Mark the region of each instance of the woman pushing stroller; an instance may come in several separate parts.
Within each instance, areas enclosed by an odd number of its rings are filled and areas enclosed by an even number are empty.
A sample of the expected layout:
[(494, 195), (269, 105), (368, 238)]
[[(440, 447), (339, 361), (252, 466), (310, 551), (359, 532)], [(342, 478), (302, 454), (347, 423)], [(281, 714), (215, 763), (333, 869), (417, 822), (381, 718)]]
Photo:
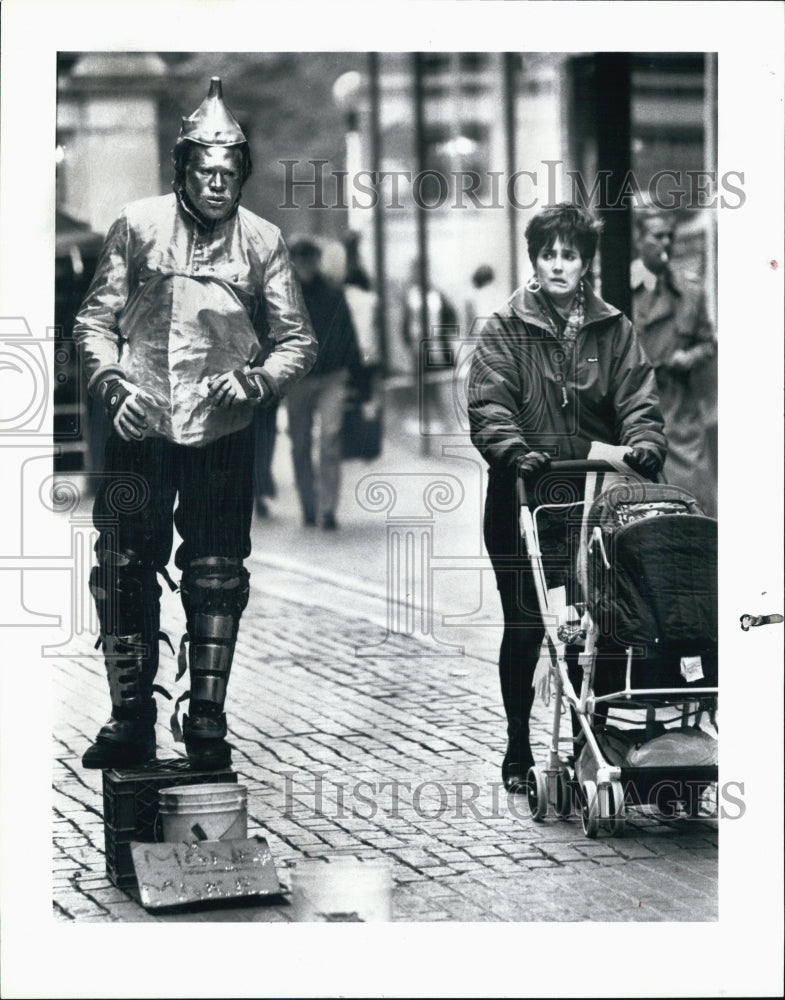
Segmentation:
[[(544, 633), (532, 572), (521, 548), (517, 479), (533, 482), (553, 460), (586, 459), (593, 442), (629, 447), (624, 461), (638, 474), (653, 479), (664, 465), (666, 443), (654, 372), (646, 359), (628, 318), (596, 294), (586, 277), (598, 246), (601, 224), (588, 210), (566, 203), (547, 207), (530, 221), (525, 230), (528, 255), (534, 269), (534, 277), (486, 321), (479, 338), (469, 378), (468, 407), (472, 441), (490, 467), (484, 519), (485, 544), (494, 569), (505, 618), (499, 658), (501, 690), (507, 721), (507, 747), (502, 766), (502, 779), (508, 792), (524, 791), (527, 773), (533, 761), (529, 737), (529, 718), (534, 696), (532, 682)], [(564, 516), (547, 511), (540, 528), (540, 544), (548, 588), (567, 585), (568, 599), (575, 584), (566, 542)]]

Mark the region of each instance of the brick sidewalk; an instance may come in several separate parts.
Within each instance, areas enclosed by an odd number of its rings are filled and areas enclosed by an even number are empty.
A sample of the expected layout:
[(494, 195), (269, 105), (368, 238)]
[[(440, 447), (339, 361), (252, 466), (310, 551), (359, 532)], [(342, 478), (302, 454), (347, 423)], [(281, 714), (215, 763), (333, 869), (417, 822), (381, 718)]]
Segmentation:
[[(270, 566), (252, 573), (252, 596), (242, 624), (227, 706), (237, 779), (249, 789), (249, 833), (266, 836), (285, 885), (297, 860), (341, 856), (365, 859), (383, 855), (393, 864), (393, 919), (400, 921), (708, 921), (717, 920), (717, 822), (709, 819), (667, 822), (633, 812), (624, 838), (585, 839), (579, 819), (534, 823), (521, 796), (509, 801), (498, 783), (505, 733), (495, 665), (485, 659), (429, 656), (418, 640), (394, 635), (384, 647), (387, 656), (356, 656), (355, 647), (381, 640), (385, 632), (360, 611), (336, 610), (335, 595), (323, 581), (303, 588), (301, 600), (276, 592), (283, 571)], [(54, 912), (61, 921), (292, 921), (292, 906), (283, 898), (267, 904), (153, 915), (109, 882), (104, 869), (101, 773), (82, 770), (78, 759), (107, 713), (103, 664), (86, 641), (84, 655), (57, 663), (55, 697), (60, 705), (54, 733)], [(160, 698), (159, 758), (179, 755), (168, 730), (168, 704)], [(178, 597), (166, 595), (163, 625), (177, 641), (182, 628)], [(176, 695), (174, 658), (163, 648), (159, 681)], [(545, 712), (535, 720), (535, 756), (544, 760), (548, 726)]]

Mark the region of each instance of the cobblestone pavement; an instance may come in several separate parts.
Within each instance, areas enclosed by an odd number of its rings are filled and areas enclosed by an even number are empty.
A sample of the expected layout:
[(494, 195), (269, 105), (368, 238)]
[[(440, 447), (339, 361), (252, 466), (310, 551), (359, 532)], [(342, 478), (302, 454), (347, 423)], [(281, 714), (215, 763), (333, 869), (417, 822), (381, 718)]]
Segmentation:
[[(242, 624), (227, 704), (235, 769), (249, 796), (249, 834), (265, 835), (285, 886), (298, 859), (386, 857), (392, 865), (394, 921), (712, 921), (717, 919), (717, 822), (711, 819), (664, 821), (632, 813), (624, 838), (585, 839), (579, 818), (534, 823), (521, 796), (508, 800), (498, 781), (504, 728), (494, 663), (484, 658), (432, 656), (430, 646), (415, 638), (395, 634), (377, 649), (386, 655), (355, 655), (386, 636), (369, 598), (356, 600), (331, 584), (259, 560), (252, 568), (252, 596)], [(113, 886), (104, 871), (101, 773), (82, 770), (78, 759), (107, 711), (103, 664), (85, 640), (85, 654), (58, 662), (55, 696), (59, 704), (54, 747), (54, 913), (60, 921), (291, 921), (294, 911), (286, 896), (264, 904), (162, 913), (146, 912), (131, 895)], [(162, 625), (175, 638), (181, 631), (178, 597), (166, 595)], [(179, 755), (167, 727), (159, 720), (159, 759)], [(164, 649), (159, 680), (174, 692), (175, 660)], [(535, 722), (536, 756), (544, 757), (548, 723), (544, 713)]]
[[(416, 442), (399, 436), (376, 463), (345, 465), (338, 533), (301, 530), (286, 439), (279, 441), (274, 469), (278, 490), (271, 518), (255, 523), (251, 599), (242, 621), (227, 703), (234, 768), (248, 791), (249, 833), (266, 836), (284, 887), (298, 859), (385, 858), (392, 865), (394, 921), (715, 921), (717, 917), (717, 820), (663, 820), (632, 812), (624, 838), (585, 839), (579, 818), (533, 823), (523, 797), (507, 798), (498, 779), (505, 730), (495, 662), (500, 634), (498, 601), (481, 542), (483, 468), (472, 449), (458, 448), (437, 458), (419, 455)], [(108, 712), (104, 665), (86, 635), (72, 641), (75, 657), (55, 661), (54, 794), (54, 913), (61, 922), (293, 921), (296, 912), (287, 897), (266, 904), (163, 913), (146, 912), (131, 895), (113, 886), (105, 872), (101, 773), (82, 770), (79, 757)], [(416, 595), (389, 635), (391, 586), (404, 605), (420, 577), (390, 569), (390, 525), (411, 541), (426, 535), (433, 605), (453, 614), (420, 618), (425, 593)], [(161, 623), (176, 645), (183, 628), (179, 596), (164, 592)], [(159, 698), (159, 759), (182, 755), (169, 733), (167, 703)], [(163, 645), (158, 680), (176, 696), (186, 683), (175, 684), (176, 662)], [(536, 757), (544, 760), (549, 728), (548, 710), (538, 707), (533, 728)], [(396, 504), (387, 510), (388, 541), (379, 502), (390, 495)], [(373, 481), (388, 484), (374, 492)]]

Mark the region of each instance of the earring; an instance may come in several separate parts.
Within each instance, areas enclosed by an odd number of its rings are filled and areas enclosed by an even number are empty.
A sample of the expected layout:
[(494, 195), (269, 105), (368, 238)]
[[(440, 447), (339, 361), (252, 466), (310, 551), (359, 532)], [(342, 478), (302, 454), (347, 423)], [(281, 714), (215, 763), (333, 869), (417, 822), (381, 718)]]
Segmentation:
[(525, 286), (531, 293), (535, 294), (541, 290), (541, 285), (534, 274), (528, 281)]

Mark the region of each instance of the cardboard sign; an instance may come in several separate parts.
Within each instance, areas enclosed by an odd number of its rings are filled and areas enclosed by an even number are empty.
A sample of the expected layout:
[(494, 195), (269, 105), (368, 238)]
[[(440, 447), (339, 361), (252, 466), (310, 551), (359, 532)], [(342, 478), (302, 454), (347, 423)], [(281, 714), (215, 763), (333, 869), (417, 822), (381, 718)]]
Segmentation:
[(202, 841), (198, 843), (173, 842), (156, 844), (131, 842), (131, 852), (138, 882), (141, 903), (146, 908), (172, 907), (251, 896), (267, 896), (283, 892), (267, 842), (259, 836), (240, 840)]

